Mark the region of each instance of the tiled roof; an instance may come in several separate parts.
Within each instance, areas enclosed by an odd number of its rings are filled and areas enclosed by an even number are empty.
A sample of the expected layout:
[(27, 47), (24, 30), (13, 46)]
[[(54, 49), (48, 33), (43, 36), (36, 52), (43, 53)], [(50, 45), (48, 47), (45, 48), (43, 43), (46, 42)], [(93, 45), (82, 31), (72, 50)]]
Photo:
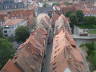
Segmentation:
[(60, 7), (63, 13), (65, 14), (70, 11), (74, 11), (73, 12), (77, 10), (75, 6), (74, 5), (70, 5), (68, 6), (62, 6)]
[(9, 17), (14, 17), (15, 16), (25, 18), (30, 16), (31, 14), (34, 15), (34, 10), (18, 10), (16, 11), (10, 11), (9, 13)]
[(17, 24), (25, 20), (23, 19), (8, 19), (6, 20), (4, 25), (7, 26), (9, 26)]
[(4, 20), (4, 19), (7, 15), (7, 13), (5, 12), (0, 12), (0, 20)]
[(32, 18), (35, 16), (34, 9), (30, 10), (22, 10), (10, 11), (6, 12), (2, 11), (0, 13), (0, 19), (5, 19), (3, 18), (8, 17), (10, 19), (15, 18), (20, 19), (24, 19), (28, 20), (28, 24), (32, 24)]
[(51, 26), (50, 18), (47, 14), (43, 13), (39, 15), (38, 14), (37, 21), (37, 28), (45, 28), (46, 30), (50, 28)]
[[(17, 52), (18, 59), (17, 57), (16, 62), (18, 62), (21, 66), (24, 71), (31, 72), (30, 66), (31, 68), (32, 66), (33, 72), (35, 71), (33, 70), (37, 71), (36, 70), (39, 72), (40, 66), (41, 68), (42, 59), (44, 54), (45, 46), (45, 41), (47, 37), (47, 34), (45, 30), (41, 29), (37, 29), (34, 33), (32, 33), (28, 39), (24, 44), (24, 45), (21, 46), (21, 50), (18, 54)], [(23, 63), (25, 62), (28, 64)], [(34, 59), (35, 56), (35, 61)], [(42, 41), (39, 41), (40, 40)], [(24, 62), (21, 62), (22, 61)]]
[[(21, 71), (26, 72), (41, 72), (41, 69), (42, 59), (44, 55), (45, 48), (45, 44), (47, 36), (47, 31), (43, 29), (36, 29), (38, 30), (34, 31), (26, 41), (25, 43), (24, 41), (24, 43), (20, 45), (19, 49), (14, 57), (12, 61), (14, 61), (13, 65), (15, 62), (17, 67), (18, 66)], [(3, 70), (6, 70), (6, 66), (10, 66), (8, 67), (7, 68), (7, 72), (13, 72), (9, 70), (15, 70), (12, 66), (11, 68), (9, 63), (8, 63), (3, 67), (4, 68), (0, 71), (3, 72)], [(20, 71), (15, 71), (18, 72)]]
[(51, 18), (51, 21), (54, 26), (56, 20), (58, 19), (59, 15), (57, 13), (53, 12), (53, 14)]
[(9, 60), (6, 65), (5, 65), (1, 71), (2, 72), (23, 72), (21, 71), (20, 71), (18, 67), (16, 67), (16, 66), (12, 60)]
[[(54, 71), (59, 72), (64, 72), (66, 68), (68, 68), (73, 72), (78, 72), (76, 71), (85, 72), (84, 69), (85, 71), (84, 67), (85, 67), (83, 62), (83, 58), (81, 54), (79, 49), (75, 46), (72, 46), (71, 42), (74, 42), (73, 38), (72, 40), (70, 36), (68, 41), (68, 38), (66, 38), (67, 33), (66, 32), (66, 31), (61, 30), (55, 37), (53, 43), (53, 48), (52, 52), (53, 50), (51, 59), (52, 67), (52, 72), (56, 72)], [(75, 43), (74, 45), (76, 45)]]
[[(51, 62), (50, 69), (51, 71), (49, 72), (79, 72), (77, 71), (82, 72), (86, 72), (85, 66), (82, 55), (80, 50), (76, 45), (75, 41), (74, 41), (72, 36), (70, 32), (69, 31), (69, 26), (70, 28), (68, 20), (65, 16), (61, 15), (62, 16), (57, 17), (55, 24), (55, 34), (53, 40), (53, 45), (51, 59), (50, 64)], [(16, 69), (18, 70), (17, 72), (21, 71), (24, 72), (41, 72), (41, 68), (44, 54), (46, 47), (45, 49), (47, 37), (48, 36), (48, 32), (46, 28), (51, 28), (51, 24), (49, 16), (45, 14), (41, 14), (41, 15), (37, 17), (37, 29), (33, 32), (31, 33), (29, 38), (22, 44), (20, 45), (16, 54), (12, 60), (13, 63), (11, 64), (15, 65)], [(8, 68), (7, 71), (7, 72), (11, 72), (11, 70), (16, 70), (12, 66), (11, 68), (9, 63), (9, 61), (3, 68), (1, 71), (2, 72)], [(7, 67), (8, 65), (9, 67)]]
[(85, 69), (85, 67), (82, 55), (79, 48), (77, 48), (76, 44), (72, 37), (66, 28), (65, 30), (64, 27), (61, 27), (66, 25), (64, 24), (68, 24), (67, 23), (65, 18), (62, 14), (58, 19), (56, 24), (58, 24), (59, 28), (57, 29), (58, 33), (56, 33), (53, 41), (53, 48), (51, 58), (51, 62), (50, 60), (51, 66), (50, 67), (52, 71), (50, 72), (68, 72), (66, 71), (73, 72), (78, 72), (76, 71), (82, 72), (86, 72)]
[(57, 34), (62, 28), (68, 30), (69, 30), (69, 22), (68, 17), (67, 19), (64, 15), (60, 15), (58, 18), (58, 20), (56, 20), (55, 25), (55, 33)]

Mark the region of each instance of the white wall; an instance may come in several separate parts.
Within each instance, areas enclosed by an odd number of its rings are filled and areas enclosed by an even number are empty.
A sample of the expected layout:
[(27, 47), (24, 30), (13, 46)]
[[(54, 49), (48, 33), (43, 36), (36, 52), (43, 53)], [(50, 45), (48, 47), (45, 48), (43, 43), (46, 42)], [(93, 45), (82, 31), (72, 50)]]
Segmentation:
[[(18, 28), (20, 26), (27, 26), (27, 21), (23, 21), (19, 23), (14, 25), (9, 26), (9, 28), (4, 28), (5, 26), (3, 28), (3, 32), (4, 36), (7, 35), (9, 36), (7, 37), (12, 37), (13, 36), (14, 37), (15, 36), (15, 32), (16, 28)], [(7, 33), (4, 33), (4, 31), (7, 31)]]
[(86, 34), (88, 30), (89, 29), (82, 29), (76, 26), (74, 26), (74, 33), (75, 35)]

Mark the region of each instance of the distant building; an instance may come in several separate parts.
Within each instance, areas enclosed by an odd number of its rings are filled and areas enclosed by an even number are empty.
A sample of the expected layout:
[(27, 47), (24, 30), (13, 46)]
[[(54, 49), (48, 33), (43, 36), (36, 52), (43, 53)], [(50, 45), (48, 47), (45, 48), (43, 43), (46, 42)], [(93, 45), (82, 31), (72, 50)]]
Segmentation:
[(4, 17), (6, 16), (4, 15), (0, 15), (0, 26), (4, 26), (3, 25), (5, 21)]
[(87, 28), (83, 29), (85, 28), (79, 28), (81, 27), (74, 26), (74, 34), (80, 36), (88, 36), (88, 29)]
[(4, 26), (3, 25), (5, 21), (5, 17), (7, 16), (7, 12), (0, 12), (0, 26)]
[(96, 33), (92, 32), (94, 33), (91, 33), (89, 32), (96, 31), (96, 29), (91, 28), (91, 29), (86, 28), (82, 28), (78, 26), (74, 26), (74, 35), (81, 36), (87, 36), (91, 38), (92, 37), (96, 37)]
[(86, 3), (90, 2), (88, 3), (94, 3), (96, 1), (94, 0), (78, 0), (81, 2), (88, 2)]
[(15, 32), (16, 28), (18, 28), (20, 26), (26, 26), (27, 25), (27, 21), (26, 21), (23, 19), (9, 19), (7, 20), (6, 20), (4, 25), (3, 26), (3, 35), (6, 37), (11, 37), (15, 36)]
[(15, 0), (5, 0), (2, 2), (0, 2), (0, 10), (12, 9), (23, 8), (25, 7), (23, 2), (17, 2), (17, 3), (13, 1)]
[(2, 27), (5, 22), (4, 20), (0, 20), (0, 27)]
[(8, 15), (9, 18), (13, 18), (22, 19), (29, 19), (27, 18), (31, 15), (35, 16), (34, 9), (30, 10), (19, 10), (13, 11), (9, 11), (7, 15)]
[(46, 7), (39, 7), (35, 9), (35, 10), (37, 17), (40, 13), (44, 13), (49, 14), (52, 10), (53, 12), (53, 8), (50, 6)]
[(25, 42), (19, 46), (19, 48), (16, 54), (13, 59), (8, 61), (5, 65), (0, 72), (41, 72), (43, 59), (44, 55), (45, 48), (46, 46), (47, 34), (46, 29), (45, 31), (42, 27), (42, 29), (38, 29), (32, 33), (31, 33), (30, 37), (25, 41), (27, 42)]

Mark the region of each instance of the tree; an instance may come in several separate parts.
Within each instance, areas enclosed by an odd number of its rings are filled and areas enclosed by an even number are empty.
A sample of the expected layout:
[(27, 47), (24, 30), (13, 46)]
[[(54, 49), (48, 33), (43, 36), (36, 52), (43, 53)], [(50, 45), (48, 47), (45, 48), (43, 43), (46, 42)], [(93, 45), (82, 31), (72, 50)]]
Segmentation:
[(88, 27), (94, 28), (94, 25), (96, 25), (96, 17), (92, 16), (88, 16), (84, 17), (84, 24), (90, 26)]
[(82, 22), (84, 19), (84, 15), (82, 10), (78, 10), (77, 12), (76, 10), (76, 15), (78, 19), (79, 22)]
[(47, 8), (46, 7), (49, 5), (45, 2), (43, 6), (43, 7)]
[(0, 26), (0, 38), (3, 37), (2, 28)]
[(52, 6), (56, 6), (54, 5), (59, 6), (59, 3), (58, 2), (54, 2), (52, 5)]
[(72, 11), (68, 11), (65, 15), (66, 17), (70, 17), (71, 13), (72, 14), (74, 13)]
[(65, 15), (66, 17), (70, 17), (69, 18), (74, 16), (74, 18), (75, 19), (71, 20), (77, 22), (73, 24), (78, 24), (76, 23), (80, 24), (84, 19), (84, 15), (82, 11), (83, 10), (77, 10), (76, 12), (68, 11)]
[(70, 14), (69, 19), (70, 17), (70, 25), (72, 29), (72, 34), (74, 30), (74, 25), (77, 25), (78, 24), (78, 20), (75, 13), (71, 13), (73, 14)]
[(14, 56), (15, 49), (13, 48), (12, 43), (7, 40), (7, 39), (0, 38), (0, 69), (4, 66), (7, 61)]
[(15, 34), (17, 42), (23, 42), (29, 37), (30, 33), (29, 28), (25, 26), (21, 26), (17, 28), (15, 32)]
[(95, 69), (94, 68), (96, 69), (96, 43), (94, 42), (89, 42), (91, 43), (86, 43), (80, 46), (82, 47), (86, 47), (87, 49), (87, 54), (88, 54), (87, 58), (91, 64), (90, 68), (91, 66), (91, 69)]
[(68, 17), (70, 17), (71, 24), (76, 25), (78, 24), (78, 20), (76, 14), (72, 14)]
[(70, 11), (66, 13), (65, 16), (70, 18), (70, 25), (72, 29), (72, 34), (74, 30), (74, 25), (78, 25), (79, 24), (78, 19), (76, 12), (74, 12)]
[(89, 61), (92, 63), (93, 67), (95, 67), (96, 70), (96, 49), (95, 51), (91, 51), (93, 52), (88, 56)]

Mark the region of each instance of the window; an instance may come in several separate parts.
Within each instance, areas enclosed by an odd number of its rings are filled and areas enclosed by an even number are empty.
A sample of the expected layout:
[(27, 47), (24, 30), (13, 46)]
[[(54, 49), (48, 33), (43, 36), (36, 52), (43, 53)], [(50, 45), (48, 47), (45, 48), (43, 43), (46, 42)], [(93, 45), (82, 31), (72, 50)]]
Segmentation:
[(8, 37), (8, 35), (6, 34), (3, 36)]
[(7, 30), (5, 30), (4, 33), (7, 33)]

